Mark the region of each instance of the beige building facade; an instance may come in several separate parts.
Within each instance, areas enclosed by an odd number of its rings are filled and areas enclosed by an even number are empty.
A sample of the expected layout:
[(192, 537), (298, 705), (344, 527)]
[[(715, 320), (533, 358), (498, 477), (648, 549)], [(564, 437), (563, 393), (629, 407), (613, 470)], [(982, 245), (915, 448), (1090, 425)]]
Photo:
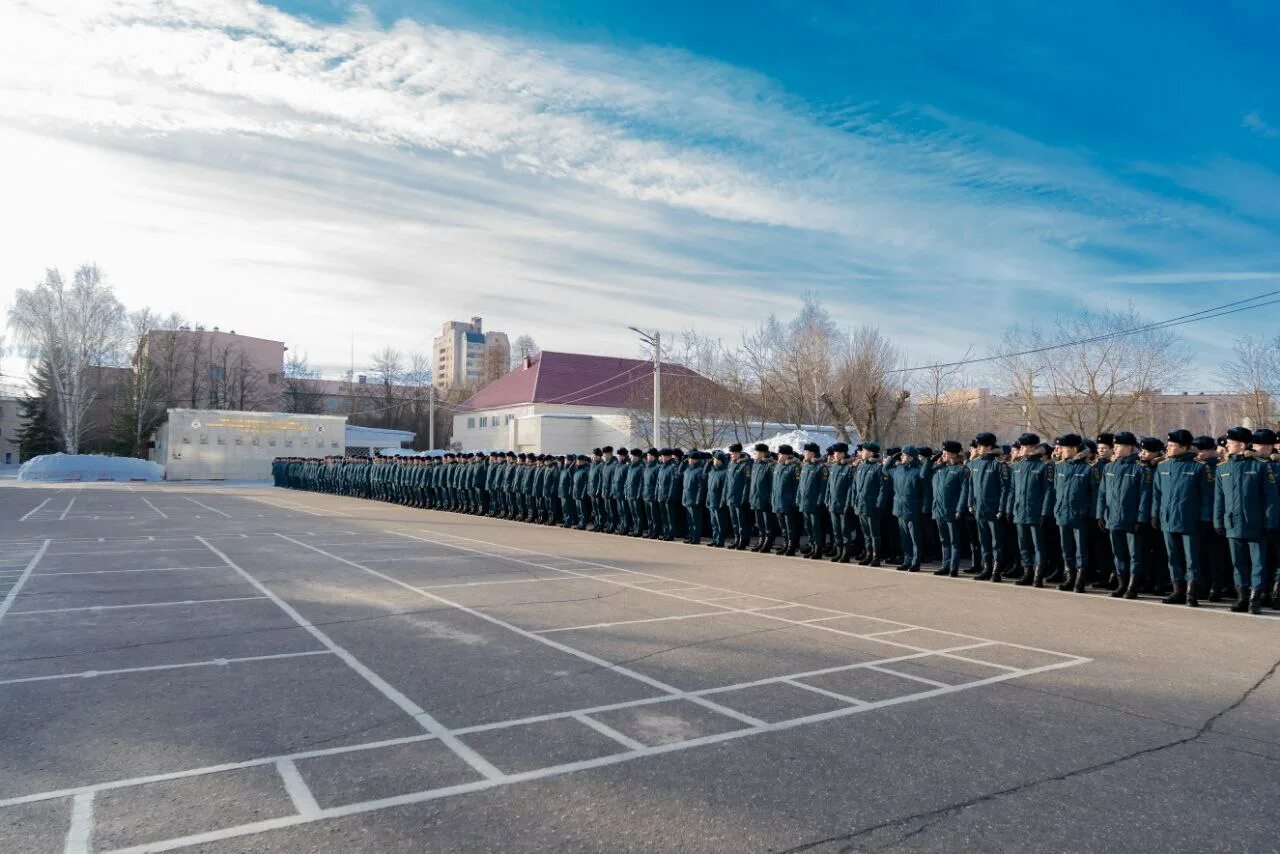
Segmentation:
[(433, 340), (433, 382), (436, 388), (442, 391), (452, 388), (478, 388), (505, 374), (510, 360), (510, 346), (507, 335), (501, 332), (484, 332), (482, 317), (472, 317), (469, 322), (450, 321), (444, 324), (439, 335)]
[(7, 465), (17, 465), (19, 461), (19, 432), (25, 422), (19, 415), (20, 398), (16, 395), (0, 394), (0, 464)]
[(154, 330), (146, 335), (138, 358), (149, 360), (169, 405), (209, 409), (233, 409), (241, 411), (279, 411), (282, 407), (284, 386), (283, 369), (286, 348), (283, 342), (238, 334), (234, 331), (180, 329), (176, 330)]
[(318, 457), (345, 453), (346, 417), (220, 410), (169, 409), (167, 421), (156, 431), (152, 460), (165, 466), (166, 480), (270, 480), (272, 459), (283, 456)]

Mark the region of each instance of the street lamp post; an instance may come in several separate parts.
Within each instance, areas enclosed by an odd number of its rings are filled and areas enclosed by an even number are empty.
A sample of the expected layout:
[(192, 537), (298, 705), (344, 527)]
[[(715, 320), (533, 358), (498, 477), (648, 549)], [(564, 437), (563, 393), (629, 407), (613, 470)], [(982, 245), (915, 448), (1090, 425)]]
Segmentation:
[(662, 447), (661, 434), (661, 341), (660, 332), (647, 333), (633, 326), (628, 326), (630, 330), (636, 332), (646, 344), (652, 347), (654, 364), (653, 371), (654, 386), (653, 391), (653, 445), (658, 448)]

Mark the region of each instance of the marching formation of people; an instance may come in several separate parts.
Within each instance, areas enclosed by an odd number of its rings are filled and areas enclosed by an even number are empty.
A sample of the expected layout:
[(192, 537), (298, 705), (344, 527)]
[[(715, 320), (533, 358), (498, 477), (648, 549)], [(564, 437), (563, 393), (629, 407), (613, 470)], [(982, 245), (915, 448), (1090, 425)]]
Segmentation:
[(1090, 587), (1110, 590), (1111, 597), (1163, 596), (1164, 603), (1190, 605), (1234, 599), (1231, 611), (1259, 614), (1264, 607), (1280, 609), (1277, 550), (1280, 508), (1276, 482), (1280, 469), (1276, 432), (1235, 427), (1218, 439), (1175, 429), (1164, 439), (1106, 432), (1092, 440), (1066, 433), (1049, 445), (1031, 432), (1004, 446), (992, 432), (979, 433), (968, 445), (946, 440), (940, 450), (912, 445), (882, 449), (877, 442), (793, 447), (756, 444), (749, 455), (736, 443), (727, 451), (597, 448), (588, 456), (505, 452), (447, 453), (438, 457), (378, 457), (277, 458), (272, 467), (275, 486), (393, 502), (412, 507), (462, 513), (620, 535), (735, 549), (918, 572), (926, 560), (940, 563), (933, 574), (1081, 592)]

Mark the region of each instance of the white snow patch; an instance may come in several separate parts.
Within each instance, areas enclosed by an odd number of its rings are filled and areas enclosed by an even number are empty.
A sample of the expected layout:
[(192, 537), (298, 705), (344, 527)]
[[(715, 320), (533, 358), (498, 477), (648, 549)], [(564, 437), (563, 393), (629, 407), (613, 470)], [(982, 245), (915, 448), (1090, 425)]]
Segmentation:
[(110, 481), (115, 482), (142, 481), (162, 481), (164, 477), (164, 467), (156, 463), (134, 458), (99, 455), (70, 455), (58, 453), (35, 457), (21, 466), (18, 471), (17, 479), (21, 481), (76, 482)]

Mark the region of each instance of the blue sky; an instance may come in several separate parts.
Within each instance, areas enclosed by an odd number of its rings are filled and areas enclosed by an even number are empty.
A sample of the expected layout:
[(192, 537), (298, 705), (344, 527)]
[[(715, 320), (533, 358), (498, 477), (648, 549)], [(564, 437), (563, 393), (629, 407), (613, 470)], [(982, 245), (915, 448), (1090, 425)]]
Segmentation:
[[(13, 190), (0, 201), (0, 224), (18, 248), (0, 260), (0, 299), (50, 266), (97, 260), (130, 305), (147, 304), (285, 342), (331, 371), (345, 364), (352, 334), (359, 354), (387, 345), (425, 350), (440, 322), (482, 314), (493, 328), (532, 333), (545, 348), (630, 354), (629, 325), (702, 329), (730, 340), (771, 312), (788, 315), (806, 291), (818, 292), (841, 324), (876, 323), (921, 362), (991, 347), (1001, 328), (1089, 306), (1133, 304), (1154, 320), (1280, 288), (1280, 6), (1261, 3), (868, 3), (374, 2), (215, 0), (86, 0), (61, 6), (18, 0), (0, 13), (0, 142), (9, 153), (0, 175)], [(1213, 366), (1236, 334), (1275, 334), (1275, 307), (1182, 329), (1203, 363), (1184, 387), (1213, 387)]]

